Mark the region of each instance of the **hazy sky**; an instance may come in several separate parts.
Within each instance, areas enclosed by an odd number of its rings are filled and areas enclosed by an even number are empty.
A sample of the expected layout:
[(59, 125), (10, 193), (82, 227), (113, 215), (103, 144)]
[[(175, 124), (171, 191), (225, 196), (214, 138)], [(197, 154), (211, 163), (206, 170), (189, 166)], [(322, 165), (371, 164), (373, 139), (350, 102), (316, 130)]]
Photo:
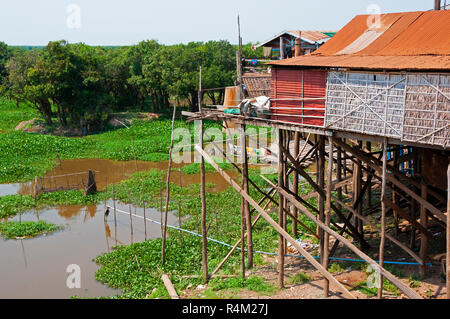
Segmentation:
[(164, 44), (185, 43), (190, 41), (227, 40), (233, 43), (237, 43), (237, 15), (240, 14), (243, 43), (265, 40), (283, 30), (301, 29), (310, 30), (338, 30), (357, 14), (366, 14), (369, 5), (377, 4), (383, 13), (390, 12), (430, 10), (433, 6), (433, 0), (380, 0), (376, 1), (356, 0), (286, 0), (282, 1), (270, 0), (189, 0), (64, 0), (0, 0), (0, 40), (10, 45), (44, 45), (51, 40), (65, 39), (71, 42), (82, 42), (93, 45), (123, 45), (134, 44), (146, 39), (155, 39)]

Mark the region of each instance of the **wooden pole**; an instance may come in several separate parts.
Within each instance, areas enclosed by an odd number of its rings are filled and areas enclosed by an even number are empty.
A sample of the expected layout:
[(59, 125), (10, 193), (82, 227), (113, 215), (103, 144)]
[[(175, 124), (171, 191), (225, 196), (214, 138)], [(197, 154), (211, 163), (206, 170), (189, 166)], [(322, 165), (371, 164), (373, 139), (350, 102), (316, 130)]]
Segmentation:
[(131, 236), (133, 236), (133, 229), (132, 214), (131, 201), (130, 192), (128, 184), (127, 185), (128, 198), (129, 204), (130, 221)]
[[(381, 202), (382, 213), (381, 218), (381, 238), (379, 250), (379, 264), (382, 269), (384, 260), (385, 236), (386, 237), (385, 229), (386, 225), (385, 226), (386, 220), (386, 205), (384, 201), (386, 192), (386, 180), (387, 158), (387, 140), (385, 137), (383, 144), (383, 158), (382, 179)], [(379, 279), (378, 298), (381, 299), (383, 292), (383, 276), (380, 272)]]
[[(331, 214), (331, 197), (333, 170), (333, 136), (328, 137), (329, 150), (328, 155), (329, 153), (328, 168), (327, 173), (326, 196), (325, 219), (325, 225), (330, 228)], [(323, 260), (322, 264), (325, 269), (328, 269), (329, 259), (329, 234), (325, 232), (324, 239), (324, 253)], [(324, 297), (327, 298), (329, 297), (329, 280), (325, 278), (324, 281)]]
[(163, 274), (161, 279), (162, 279), (163, 282), (172, 300), (173, 299), (180, 299), (172, 283), (169, 278), (166, 274)]
[[(285, 182), (284, 156), (282, 151), (284, 138), (284, 131), (278, 128), (278, 141), (279, 145), (278, 156), (278, 185), (284, 186)], [(280, 288), (284, 288), (284, 257), (285, 253), (284, 248), (285, 248), (283, 235), (279, 232), (278, 245), (278, 284)], [(283, 225), (284, 217), (284, 200), (283, 196), (279, 192), (278, 222), (279, 227), (284, 230), (284, 223)]]
[(114, 213), (114, 217), (115, 233), (115, 240), (117, 246), (117, 225), (116, 212), (116, 208), (115, 191), (115, 187), (113, 183), (113, 201)]
[(144, 190), (144, 181), (142, 181), (142, 203), (143, 207), (144, 225), (144, 237), (146, 241), (147, 239), (147, 234), (146, 211), (145, 203)]
[[(317, 175), (317, 183), (321, 190), (324, 190), (325, 183), (324, 179), (325, 171), (325, 143), (324, 136), (319, 136), (318, 139), (319, 146), (318, 151), (318, 166), (316, 171)], [(318, 203), (319, 217), (320, 221), (325, 222), (325, 202), (326, 196), (325, 192), (319, 193)], [(324, 235), (324, 230), (319, 226), (318, 231), (320, 243), (319, 241), (319, 252), (321, 264), (324, 265), (325, 261), (324, 260), (324, 240), (325, 242)]]
[[(294, 237), (298, 237), (298, 227), (296, 218), (298, 217), (298, 213), (297, 209), (293, 204), (291, 207), (291, 212), (295, 218), (292, 221), (292, 232)], [(295, 131), (294, 136), (294, 157), (297, 158), (299, 153), (300, 132)], [(298, 172), (294, 170), (293, 175), (293, 187), (292, 191), (296, 194), (298, 194), (298, 176), (299, 178)], [(297, 40), (299, 40), (300, 39), (296, 39), (296, 55), (297, 57)], [(298, 46), (299, 49), (301, 47), (299, 46)], [(306, 146), (306, 141), (305, 144)]]
[[(203, 278), (205, 283), (208, 282), (207, 255), (207, 236), (206, 213), (206, 208), (205, 173), (205, 167), (204, 158), (202, 155), (200, 159), (201, 181), (201, 219), (202, 241), (202, 264)], [(199, 74), (199, 85), (198, 98), (199, 110), (202, 114), (202, 69), (200, 65)], [(204, 144), (203, 146), (204, 129), (203, 120), (201, 120), (200, 128), (199, 145), (203, 151)]]
[[(426, 262), (428, 242), (428, 236), (425, 232), (421, 232), (420, 239), (420, 255), (421, 259), (425, 262), (420, 266), (420, 274), (422, 278), (424, 278), (426, 273)], [(427, 218), (428, 220), (427, 212), (426, 208), (422, 205), (420, 205), (420, 223), (422, 227), (426, 230), (427, 228)], [(422, 181), (421, 188), (421, 195), (426, 201), (427, 199), (427, 188), (426, 184)]]
[(446, 237), (447, 246), (446, 257), (446, 281), (447, 299), (450, 299), (450, 226), (449, 228), (450, 222), (450, 165), (448, 166), (447, 175), (447, 189), (448, 187), (447, 193), (448, 191), (447, 200), (447, 218)]
[[(250, 211), (248, 202), (242, 197), (244, 212), (245, 222), (247, 233), (247, 264), (248, 268), (253, 268), (253, 248), (252, 229), (252, 225)], [(249, 194), (248, 169), (247, 145), (246, 140), (246, 132), (245, 134), (246, 126), (241, 124), (241, 132), (240, 136), (241, 142), (242, 169), (242, 188)]]
[(165, 243), (167, 232), (168, 209), (170, 198), (170, 179), (172, 163), (172, 154), (174, 135), (174, 125), (176, 110), (176, 102), (173, 109), (172, 124), (172, 126), (171, 141), (169, 149), (169, 157), (168, 170), (166, 180), (166, 199), (164, 217), (164, 222), (162, 240), (162, 250), (161, 259), (163, 265), (165, 262)]

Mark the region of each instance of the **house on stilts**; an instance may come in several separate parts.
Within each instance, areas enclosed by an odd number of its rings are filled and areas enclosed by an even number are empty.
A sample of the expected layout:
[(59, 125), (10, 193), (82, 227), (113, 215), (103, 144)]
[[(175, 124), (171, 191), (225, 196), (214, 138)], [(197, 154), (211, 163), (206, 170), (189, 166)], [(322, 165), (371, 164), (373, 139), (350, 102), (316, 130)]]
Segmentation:
[[(191, 120), (211, 119), (220, 122), (234, 122), (241, 130), (241, 150), (247, 150), (246, 125), (275, 128), (278, 133), (278, 178), (276, 183), (266, 180), (269, 187), (279, 195), (275, 198), (265, 190), (261, 190), (265, 199), (278, 205), (278, 218), (274, 220), (249, 194), (249, 185), (247, 156), (242, 156), (242, 164), (238, 168), (243, 177), (242, 184), (232, 180), (211, 158), (200, 143), (195, 148), (242, 196), (242, 214), (247, 236), (241, 238), (242, 245), (247, 246), (247, 256), (250, 267), (252, 258), (252, 217), (249, 212), (250, 206), (279, 232), (278, 267), (280, 288), (284, 286), (284, 261), (287, 241), (301, 253), (324, 277), (324, 292), (327, 297), (330, 290), (340, 291), (345, 298), (354, 298), (353, 294), (328, 271), (329, 260), (340, 247), (346, 247), (371, 266), (382, 278), (386, 278), (410, 298), (423, 298), (420, 294), (384, 268), (385, 247), (388, 242), (397, 247), (409, 258), (417, 264), (421, 274), (425, 276), (430, 263), (442, 263), (447, 275), (447, 295), (449, 295), (449, 247), (450, 243), (448, 190), (450, 143), (450, 11), (437, 11), (392, 13), (376, 16), (358, 15), (317, 50), (310, 54), (269, 62), (271, 68), (270, 117), (258, 117), (241, 109), (240, 114), (229, 114), (223, 111), (203, 108), (197, 113), (184, 113)], [(297, 218), (303, 213), (318, 225), (320, 260), (314, 259), (295, 239), (301, 225)], [(317, 197), (318, 207), (310, 205), (298, 192), (300, 179), (311, 185), (314, 192), (308, 195)], [(428, 248), (443, 234), (447, 236), (439, 259), (433, 259)], [(316, 162), (317, 174), (312, 178), (303, 165), (308, 159)], [(367, 229), (377, 234), (376, 246), (368, 234)], [(286, 229), (286, 219), (292, 219), (293, 229)], [(383, 296), (382, 280), (377, 294)], [(302, 145), (309, 145), (307, 153), (303, 152)], [(292, 174), (293, 186), (289, 181)]]

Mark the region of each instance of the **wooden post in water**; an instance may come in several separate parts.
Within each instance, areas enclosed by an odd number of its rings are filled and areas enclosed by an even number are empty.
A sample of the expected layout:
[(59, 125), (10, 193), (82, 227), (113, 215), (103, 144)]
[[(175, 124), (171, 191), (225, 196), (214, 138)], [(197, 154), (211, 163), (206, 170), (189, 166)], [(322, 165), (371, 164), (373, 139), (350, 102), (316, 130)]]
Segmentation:
[(133, 236), (133, 229), (132, 214), (131, 201), (130, 192), (128, 184), (127, 185), (128, 198), (129, 204), (129, 208), (130, 222), (131, 236)]
[[(201, 182), (201, 219), (202, 241), (202, 264), (203, 278), (205, 283), (208, 282), (207, 255), (207, 245), (206, 212), (206, 208), (205, 171), (205, 165), (204, 158), (202, 155), (200, 158)], [(200, 113), (202, 113), (202, 69), (200, 65), (199, 74), (199, 80), (198, 101), (198, 105)], [(204, 146), (203, 143), (204, 129), (203, 120), (201, 120), (200, 129), (199, 144), (202, 150)]]
[[(381, 202), (382, 213), (381, 218), (381, 238), (379, 250), (379, 263), (380, 267), (383, 267), (384, 259), (385, 238), (386, 236), (386, 206), (385, 202), (386, 188), (386, 180), (387, 158), (387, 138), (384, 138), (383, 146), (383, 160), (382, 177)], [(383, 294), (383, 276), (380, 272), (379, 279), (378, 298), (381, 299)]]
[(145, 203), (145, 199), (144, 194), (145, 196), (144, 187), (144, 181), (142, 181), (142, 203), (143, 207), (144, 225), (144, 237), (146, 241), (147, 239), (147, 233), (146, 212)]
[(97, 191), (97, 187), (95, 179), (95, 175), (94, 171), (90, 170), (88, 172), (88, 179), (86, 187), (85, 185), (84, 195), (91, 195), (96, 193)]
[(164, 264), (165, 260), (165, 243), (167, 231), (168, 209), (170, 197), (170, 179), (172, 163), (172, 154), (174, 134), (174, 125), (176, 110), (176, 102), (173, 109), (172, 123), (172, 127), (171, 140), (169, 151), (169, 159), (167, 176), (166, 181), (166, 199), (164, 217), (164, 222), (162, 240), (162, 252), (161, 256), (162, 264)]
[(114, 216), (115, 233), (115, 240), (117, 246), (117, 225), (116, 212), (116, 208), (115, 191), (115, 187), (113, 183), (113, 200)]

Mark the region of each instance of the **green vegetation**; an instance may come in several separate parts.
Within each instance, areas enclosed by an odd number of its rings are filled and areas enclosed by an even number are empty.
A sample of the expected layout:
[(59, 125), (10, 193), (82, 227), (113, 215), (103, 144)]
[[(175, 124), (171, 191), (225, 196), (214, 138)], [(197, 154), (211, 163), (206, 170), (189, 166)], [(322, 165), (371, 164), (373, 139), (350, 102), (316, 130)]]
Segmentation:
[(300, 272), (290, 277), (287, 281), (288, 284), (293, 284), (297, 285), (305, 283), (311, 281), (311, 276), (303, 272)]
[(47, 234), (58, 230), (62, 228), (62, 226), (58, 226), (41, 220), (42, 221), (21, 221), (23, 222), (14, 221), (0, 222), (0, 233), (8, 239), (13, 239), (25, 237), (35, 237), (43, 234)]
[(331, 264), (331, 265), (328, 270), (331, 273), (341, 273), (346, 271), (346, 269), (342, 267), (339, 263), (335, 263)]

